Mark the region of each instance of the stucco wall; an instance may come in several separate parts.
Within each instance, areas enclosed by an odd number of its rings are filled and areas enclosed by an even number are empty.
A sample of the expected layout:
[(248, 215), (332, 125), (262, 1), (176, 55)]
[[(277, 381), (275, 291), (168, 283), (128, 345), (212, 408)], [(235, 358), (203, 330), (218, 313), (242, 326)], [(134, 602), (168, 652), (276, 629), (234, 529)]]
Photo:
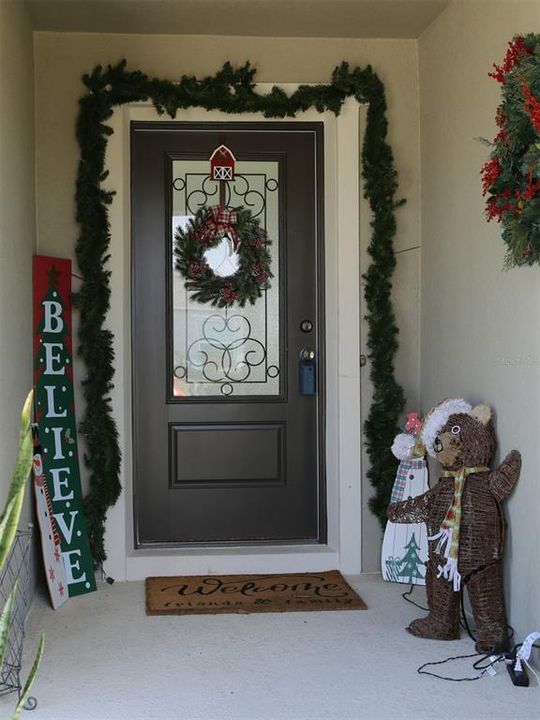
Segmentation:
[(538, 480), (540, 408), (540, 267), (503, 270), (504, 250), (500, 226), (484, 220), (479, 171), (489, 151), (474, 139), (480, 136), (491, 138), (496, 134), (494, 115), (501, 96), (498, 84), (487, 76), (493, 61), (501, 63), (508, 42), (515, 33), (540, 32), (540, 8), (537, 1), (478, 1), (453, 3), (421, 37), (419, 43), (421, 98), (422, 178), (422, 318), (421, 391), (424, 410), (445, 396), (462, 396), (474, 402), (487, 401), (496, 411), (501, 458), (514, 446), (523, 453), (523, 474), (508, 504), (509, 530), (507, 541), (507, 590), (510, 622), (515, 626), (520, 640), (524, 633), (538, 628), (540, 587), (538, 560), (540, 553), (540, 484)]
[(31, 259), (35, 246), (34, 155), (33, 70), (32, 30), (23, 4), (18, 3), (0, 2), (0, 283), (0, 325), (2, 336), (0, 348), (0, 508), (3, 507), (17, 452), (20, 410), (32, 382), (32, 314)]
[[(344, 59), (355, 65), (372, 64), (385, 83), (388, 97), (390, 130), (390, 140), (395, 151), (402, 192), (409, 202), (399, 213), (399, 229), (397, 247), (400, 251), (395, 281), (398, 320), (403, 330), (398, 366), (398, 375), (406, 390), (412, 408), (418, 403), (419, 335), (418, 289), (419, 279), (419, 148), (417, 51), (415, 41), (369, 40), (200, 37), (35, 33), (36, 130), (38, 246), (41, 253), (73, 256), (76, 233), (73, 198), (78, 155), (74, 132), (78, 98), (84, 90), (79, 77), (98, 63), (106, 64), (126, 56), (130, 67), (143, 69), (148, 74), (173, 79), (184, 73), (197, 75), (212, 74), (226, 59), (238, 65), (249, 59), (258, 70), (258, 80), (262, 82), (316, 82), (327, 81), (334, 66)], [(365, 570), (377, 570), (380, 532), (376, 521), (364, 510), (365, 531), (364, 566)]]

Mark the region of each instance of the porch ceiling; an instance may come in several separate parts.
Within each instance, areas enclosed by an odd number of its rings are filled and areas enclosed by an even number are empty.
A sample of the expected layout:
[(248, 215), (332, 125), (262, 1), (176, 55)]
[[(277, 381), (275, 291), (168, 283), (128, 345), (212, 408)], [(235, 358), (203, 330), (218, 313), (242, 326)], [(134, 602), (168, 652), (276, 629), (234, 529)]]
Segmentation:
[(286, 37), (400, 38), (417, 38), (430, 23), (445, 9), (450, 0), (28, 0), (35, 30), (70, 32), (230, 35)]

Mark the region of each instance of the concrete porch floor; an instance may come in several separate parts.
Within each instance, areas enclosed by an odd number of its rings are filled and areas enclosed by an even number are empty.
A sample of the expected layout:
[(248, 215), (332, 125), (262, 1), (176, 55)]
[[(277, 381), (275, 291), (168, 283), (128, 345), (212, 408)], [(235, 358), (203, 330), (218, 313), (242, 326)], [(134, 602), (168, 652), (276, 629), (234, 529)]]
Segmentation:
[[(423, 613), (401, 599), (405, 586), (385, 583), (376, 575), (348, 578), (370, 607), (367, 611), (354, 611), (237, 615), (150, 617), (145, 616), (143, 583), (101, 584), (95, 594), (73, 599), (63, 608), (54, 613), (43, 596), (36, 599), (28, 623), (25, 669), (26, 673), (41, 629), (46, 633), (45, 657), (33, 690), (39, 704), (37, 710), (22, 715), (29, 720), (326, 720), (472, 719), (533, 718), (540, 717), (540, 690), (532, 680), (530, 689), (514, 688), (502, 663), (495, 677), (485, 676), (477, 682), (452, 683), (417, 674), (418, 665), (475, 651), (469, 638), (449, 643), (419, 640), (403, 631), (408, 622)], [(471, 658), (431, 669), (455, 677), (475, 675)], [(0, 716), (8, 718), (13, 698), (0, 698)], [(424, 590), (418, 587), (412, 595), (417, 602), (424, 602)]]

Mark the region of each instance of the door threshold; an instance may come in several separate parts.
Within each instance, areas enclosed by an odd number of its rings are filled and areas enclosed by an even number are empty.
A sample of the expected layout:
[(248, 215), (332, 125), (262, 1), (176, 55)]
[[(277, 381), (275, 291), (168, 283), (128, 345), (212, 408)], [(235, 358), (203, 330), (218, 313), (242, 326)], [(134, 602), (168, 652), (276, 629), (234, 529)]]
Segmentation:
[(141, 557), (168, 556), (173, 557), (219, 555), (253, 555), (276, 554), (331, 552), (336, 552), (327, 545), (314, 542), (305, 543), (250, 544), (185, 544), (173, 546), (169, 545), (156, 546), (146, 545), (133, 550), (129, 557)]
[(131, 581), (142, 580), (150, 576), (224, 574), (317, 572), (333, 569), (341, 569), (340, 555), (337, 550), (326, 545), (293, 545), (216, 547), (178, 548), (163, 548), (134, 550), (126, 559), (126, 580)]

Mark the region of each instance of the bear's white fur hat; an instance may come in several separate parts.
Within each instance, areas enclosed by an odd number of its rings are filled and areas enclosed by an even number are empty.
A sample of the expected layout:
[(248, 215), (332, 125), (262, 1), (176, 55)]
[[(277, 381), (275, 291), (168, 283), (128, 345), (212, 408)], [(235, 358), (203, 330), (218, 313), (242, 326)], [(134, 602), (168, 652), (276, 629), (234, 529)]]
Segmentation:
[(412, 451), (416, 441), (416, 439), (413, 435), (406, 433), (399, 433), (395, 438), (391, 447), (391, 450), (394, 456), (401, 461), (404, 461), (410, 459)]
[(435, 457), (434, 447), (434, 443), (438, 433), (447, 422), (450, 416), (456, 414), (469, 414), (473, 407), (463, 399), (448, 399), (444, 400), (429, 411), (424, 420), (421, 432), (421, 437), (428, 452), (433, 457)]

